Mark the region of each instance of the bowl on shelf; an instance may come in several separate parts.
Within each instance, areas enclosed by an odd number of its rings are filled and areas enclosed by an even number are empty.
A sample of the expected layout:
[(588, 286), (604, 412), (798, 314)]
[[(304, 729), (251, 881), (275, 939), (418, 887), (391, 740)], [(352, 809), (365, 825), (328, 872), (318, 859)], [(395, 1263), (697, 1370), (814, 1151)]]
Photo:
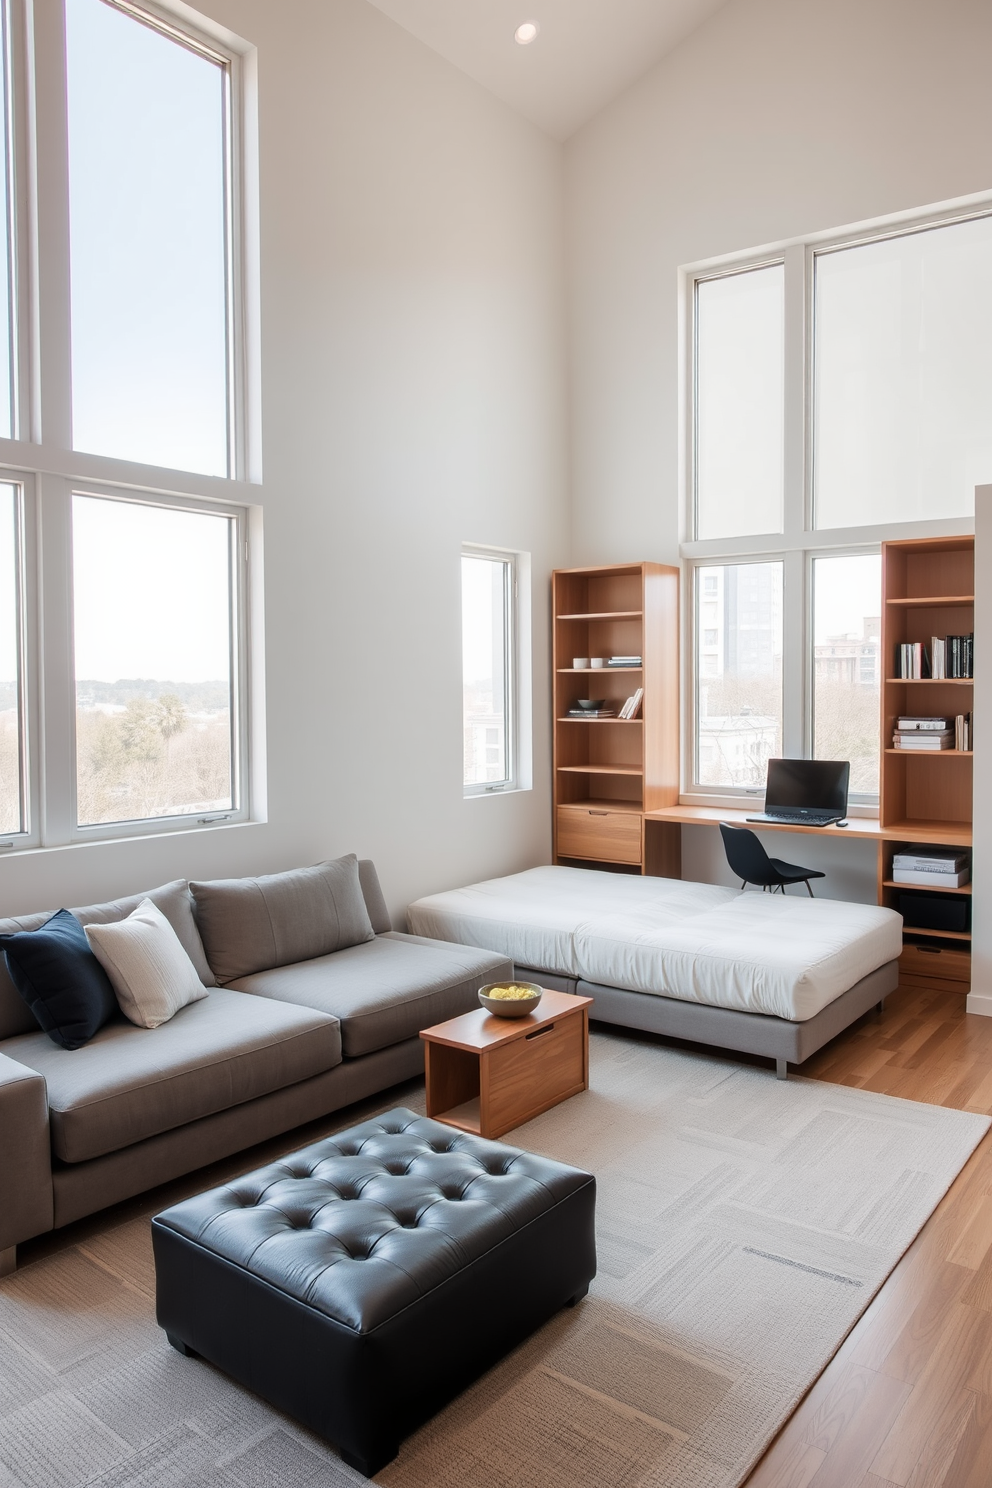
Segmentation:
[[(507, 1018), (519, 1018), (532, 1013), (537, 1007), (543, 995), (543, 988), (536, 984), (512, 981), (499, 983), (487, 984), (478, 990), (479, 1001), (484, 1009), (495, 1016)], [(503, 993), (508, 995), (496, 996), (491, 994)]]
[(606, 704), (606, 699), (577, 699), (575, 705), (576, 707), (584, 711), (594, 711), (603, 708)]

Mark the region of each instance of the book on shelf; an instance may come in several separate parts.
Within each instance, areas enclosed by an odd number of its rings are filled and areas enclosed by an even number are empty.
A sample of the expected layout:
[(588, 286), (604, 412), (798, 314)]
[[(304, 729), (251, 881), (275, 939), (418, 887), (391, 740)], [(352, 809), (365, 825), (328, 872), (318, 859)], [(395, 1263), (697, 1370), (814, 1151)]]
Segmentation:
[(954, 730), (938, 731), (896, 731), (893, 735), (893, 747), (912, 752), (935, 752), (958, 747)]
[(968, 864), (968, 850), (952, 848), (930, 848), (915, 850), (907, 848), (895, 853), (893, 859), (893, 868), (928, 870), (934, 872), (953, 872)]
[(586, 719), (608, 718), (617, 717), (616, 710), (612, 707), (606, 707), (599, 709), (590, 709), (570, 708), (567, 715), (569, 718)]
[(896, 883), (941, 889), (958, 888), (970, 881), (969, 855), (965, 850), (936, 848), (913, 851), (908, 849), (893, 854), (892, 880)]
[(899, 647), (899, 677), (913, 679), (928, 676), (935, 680), (958, 680), (973, 678), (973, 632), (966, 635), (931, 636), (928, 659), (926, 646), (921, 643), (905, 643)]
[(627, 698), (618, 715), (620, 719), (631, 720), (635, 718), (640, 708), (643, 697), (643, 688), (639, 687), (634, 694)]
[(905, 732), (913, 730), (942, 732), (952, 728), (952, 719), (946, 716), (899, 716), (896, 722), (896, 729), (900, 732)]
[(892, 878), (893, 883), (940, 889), (951, 889), (960, 887), (968, 883), (970, 878), (970, 870), (966, 868), (953, 872), (935, 872), (922, 869), (904, 869), (893, 867)]
[(970, 752), (973, 748), (972, 723), (972, 714), (968, 713), (956, 715), (954, 728), (955, 750)]
[(626, 667), (639, 668), (642, 664), (642, 655), (631, 655), (627, 656), (619, 655), (615, 655), (608, 659), (608, 666), (620, 668)]
[(896, 674), (899, 679), (912, 680), (924, 679), (930, 675), (928, 654), (922, 643), (901, 643), (898, 649)]

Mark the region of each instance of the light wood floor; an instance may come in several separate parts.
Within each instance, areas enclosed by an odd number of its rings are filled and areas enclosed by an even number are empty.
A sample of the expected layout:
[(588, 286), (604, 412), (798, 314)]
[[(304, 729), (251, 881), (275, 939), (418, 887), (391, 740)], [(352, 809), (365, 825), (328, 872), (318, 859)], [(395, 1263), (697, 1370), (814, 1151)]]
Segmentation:
[[(745, 1488), (991, 1488), (992, 1482), (992, 1133), (986, 1137), (897, 1268), (748, 1480)], [(992, 1114), (992, 1018), (965, 1016), (962, 996), (903, 990), (891, 997), (880, 1021), (870, 1017), (803, 1066), (802, 1075), (910, 1099)]]

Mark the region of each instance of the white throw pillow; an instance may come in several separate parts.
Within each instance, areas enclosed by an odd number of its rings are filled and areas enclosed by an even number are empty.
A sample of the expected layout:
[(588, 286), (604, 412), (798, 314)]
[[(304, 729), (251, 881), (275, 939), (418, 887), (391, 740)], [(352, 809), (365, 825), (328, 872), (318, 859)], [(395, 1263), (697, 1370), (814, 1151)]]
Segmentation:
[(206, 997), (208, 992), (170, 923), (150, 899), (145, 898), (130, 916), (118, 922), (87, 925), (85, 931), (90, 947), (109, 977), (122, 1011), (131, 1022), (141, 1027), (155, 1028), (172, 1018), (183, 1006)]

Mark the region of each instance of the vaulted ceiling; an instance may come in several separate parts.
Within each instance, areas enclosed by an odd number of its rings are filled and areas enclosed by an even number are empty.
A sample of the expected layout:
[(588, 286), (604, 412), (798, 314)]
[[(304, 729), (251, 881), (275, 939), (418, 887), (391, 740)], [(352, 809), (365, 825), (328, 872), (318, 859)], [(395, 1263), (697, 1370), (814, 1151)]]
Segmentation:
[[(370, 0), (377, 8), (555, 138), (564, 140), (724, 4), (723, 0)], [(540, 28), (534, 41), (524, 46), (514, 40), (515, 29), (525, 22), (536, 22)]]

